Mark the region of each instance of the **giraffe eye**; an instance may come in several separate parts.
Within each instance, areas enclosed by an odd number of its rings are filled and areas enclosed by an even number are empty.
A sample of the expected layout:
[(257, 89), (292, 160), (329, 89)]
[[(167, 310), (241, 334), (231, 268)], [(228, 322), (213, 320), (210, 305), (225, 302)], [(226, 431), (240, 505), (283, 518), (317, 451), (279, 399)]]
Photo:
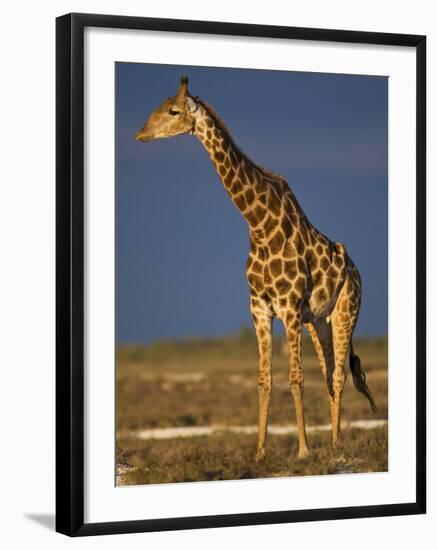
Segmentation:
[(173, 116), (176, 116), (180, 114), (180, 111), (171, 108), (169, 111), (169, 114)]

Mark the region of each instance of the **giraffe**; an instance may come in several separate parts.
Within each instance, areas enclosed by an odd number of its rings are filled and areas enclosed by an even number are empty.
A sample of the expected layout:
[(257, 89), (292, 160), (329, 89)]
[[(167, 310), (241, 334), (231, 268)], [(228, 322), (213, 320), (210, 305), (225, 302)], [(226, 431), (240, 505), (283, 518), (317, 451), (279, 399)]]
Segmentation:
[(259, 358), (258, 384), (259, 408), (258, 442), (256, 460), (263, 460), (265, 453), (269, 407), (272, 388), (272, 321), (274, 316), (283, 322), (288, 345), (289, 361), (289, 386), (294, 401), (298, 436), (298, 458), (305, 458), (308, 454), (303, 403), (304, 380), (301, 357), (302, 326), (305, 326), (312, 340), (327, 389), (332, 427), (332, 443), (335, 448), (339, 444), (340, 430), (340, 404), (346, 377), (344, 366), (349, 354), (350, 369), (356, 389), (366, 396), (374, 413), (376, 408), (358, 357), (353, 351), (352, 336), (360, 310), (362, 285), (359, 272), (341, 243), (332, 241), (311, 224), (284, 178), (256, 164), (245, 155), (235, 143), (228, 129), (211, 105), (188, 92), (188, 77), (183, 76), (175, 96), (166, 98), (136, 134), (136, 140), (143, 142), (185, 134), (191, 134), (199, 139), (213, 163), (228, 195), (248, 223), (250, 239), (250, 248), (246, 268), (250, 297), (250, 307), (257, 339)]

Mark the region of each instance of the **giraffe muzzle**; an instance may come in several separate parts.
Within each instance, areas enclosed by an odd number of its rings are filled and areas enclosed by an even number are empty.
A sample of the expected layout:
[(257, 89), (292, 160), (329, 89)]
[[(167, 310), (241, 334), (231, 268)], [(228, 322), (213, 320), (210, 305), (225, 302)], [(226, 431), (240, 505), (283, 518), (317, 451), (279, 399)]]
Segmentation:
[(154, 137), (143, 130), (141, 130), (136, 133), (135, 138), (136, 141), (147, 142), (152, 140), (153, 138)]

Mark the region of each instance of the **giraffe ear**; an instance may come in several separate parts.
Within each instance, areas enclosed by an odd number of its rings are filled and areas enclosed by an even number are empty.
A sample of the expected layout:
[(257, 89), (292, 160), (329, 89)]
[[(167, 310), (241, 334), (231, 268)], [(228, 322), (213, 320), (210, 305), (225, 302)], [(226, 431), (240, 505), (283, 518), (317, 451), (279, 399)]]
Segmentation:
[(192, 97), (187, 95), (186, 100), (187, 111), (191, 113), (193, 113), (197, 111), (199, 105), (198, 104)]

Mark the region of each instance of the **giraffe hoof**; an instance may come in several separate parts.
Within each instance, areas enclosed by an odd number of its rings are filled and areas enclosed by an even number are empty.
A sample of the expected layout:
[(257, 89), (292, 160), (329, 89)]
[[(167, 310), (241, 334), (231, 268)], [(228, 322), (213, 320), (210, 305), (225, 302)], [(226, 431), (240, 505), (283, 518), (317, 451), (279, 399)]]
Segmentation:
[(308, 448), (302, 448), (304, 449), (299, 449), (298, 458), (301, 459), (307, 458), (309, 454)]
[(265, 459), (265, 454), (266, 456), (265, 450), (263, 447), (262, 449), (258, 449), (256, 456), (256, 462), (260, 462)]

